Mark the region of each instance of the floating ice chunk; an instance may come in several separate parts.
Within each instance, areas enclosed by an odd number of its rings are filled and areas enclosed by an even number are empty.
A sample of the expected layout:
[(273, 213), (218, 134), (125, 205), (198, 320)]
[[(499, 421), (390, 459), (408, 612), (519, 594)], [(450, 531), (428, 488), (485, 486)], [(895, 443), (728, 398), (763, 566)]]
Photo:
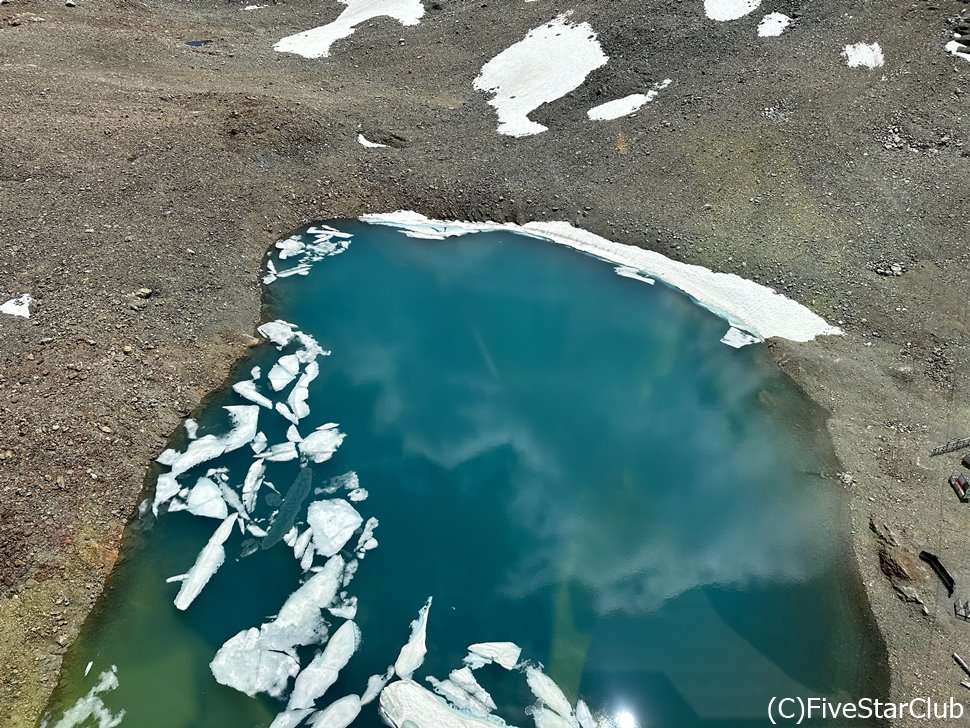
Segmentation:
[(309, 386), (319, 373), (319, 364), (315, 360), (308, 362), (304, 370), (286, 401), (290, 409), (298, 419), (302, 419), (308, 415), (310, 411), (307, 401), (309, 396)]
[(587, 113), (588, 119), (599, 121), (616, 119), (633, 114), (646, 104), (654, 100), (661, 90), (666, 89), (672, 82), (671, 78), (657, 83), (645, 94), (634, 94), (599, 105), (590, 109)]
[(299, 418), (289, 409), (288, 405), (282, 402), (277, 402), (275, 406), (275, 410), (286, 419), (295, 425), (299, 423)]
[(370, 517), (367, 521), (355, 547), (355, 552), (358, 558), (362, 558), (366, 551), (372, 550), (378, 546), (377, 540), (373, 538), (373, 534), (379, 524), (378, 518)]
[(357, 139), (358, 143), (365, 147), (370, 148), (386, 148), (387, 145), (370, 141), (362, 134), (358, 134)]
[(516, 644), (509, 642), (490, 642), (488, 643), (477, 643), (469, 646), (469, 655), (464, 661), (468, 663), (470, 657), (474, 656), (485, 660), (486, 664), (493, 661), (508, 670), (512, 670), (518, 662), (522, 649)]
[(176, 583), (181, 582), (185, 580), (188, 574), (182, 574), (180, 575), (176, 575), (166, 578), (166, 583)]
[(342, 0), (347, 6), (334, 21), (326, 25), (283, 38), (273, 46), (275, 51), (292, 53), (308, 58), (328, 57), (333, 43), (354, 33), (357, 25), (373, 18), (385, 16), (393, 18), (405, 26), (413, 26), (419, 23), (425, 12), (421, 0)]
[(301, 454), (315, 463), (321, 463), (329, 460), (342, 443), (346, 436), (338, 429), (337, 423), (327, 423), (308, 435), (299, 446)]
[(303, 439), (299, 432), (296, 425), (291, 424), (288, 428), (286, 432), (286, 436), (287, 440), (291, 442), (296, 443), (302, 442)]
[(791, 23), (791, 17), (777, 11), (764, 15), (758, 26), (757, 31), (759, 37), (773, 37), (780, 36)]
[(326, 562), (322, 569), (311, 577), (287, 599), (275, 620), (264, 627), (263, 631), (278, 644), (305, 645), (317, 642), (326, 634), (326, 626), (323, 620), (321, 611), (332, 603), (336, 595), (345, 565), (342, 557), (336, 556)]
[(267, 446), (267, 440), (266, 435), (262, 432), (258, 432), (251, 444), (254, 453), (259, 454), (265, 450)]
[(355, 618), (357, 611), (357, 597), (352, 597), (338, 605), (328, 608), (328, 611), (335, 617), (351, 620)]
[(296, 354), (289, 354), (281, 357), (273, 366), (270, 370), (268, 376), (271, 386), (274, 391), (279, 391), (283, 389), (293, 381), (299, 373), (300, 367), (300, 361)]
[(349, 492), (347, 498), (352, 502), (361, 502), (367, 499), (369, 495), (368, 491), (362, 488), (358, 488)]
[(487, 711), (495, 710), (497, 707), (490, 694), (479, 684), (471, 670), (467, 667), (463, 667), (452, 671), (449, 676), (450, 681), (468, 693), (484, 706)]
[(296, 459), (298, 456), (297, 444), (288, 441), (283, 443), (279, 443), (272, 446), (257, 455), (262, 459), (273, 462), (284, 462)]
[(190, 513), (200, 516), (224, 519), (228, 516), (228, 509), (219, 486), (206, 476), (197, 480), (195, 485), (189, 492), (187, 500), (187, 507)]
[(732, 326), (721, 339), (720, 341), (728, 346), (735, 348), (740, 348), (752, 344), (759, 343), (763, 340), (752, 334)]
[(274, 409), (274, 403), (268, 398), (261, 394), (257, 391), (255, 382), (252, 380), (244, 380), (234, 384), (232, 388), (241, 396), (246, 399), (266, 408), (270, 409)]
[(761, 0), (704, 0), (704, 7), (706, 16), (713, 20), (721, 22), (735, 20), (749, 14), (758, 8), (761, 4)]
[(84, 676), (86, 677), (89, 673), (91, 669), (93, 666), (93, 661), (89, 661), (86, 666), (84, 672)]
[(504, 50), (486, 64), (474, 82), (474, 88), (493, 94), (489, 104), (496, 109), (499, 122), (498, 133), (518, 137), (541, 133), (548, 128), (528, 118), (530, 113), (544, 104), (556, 100), (577, 88), (584, 82), (588, 74), (608, 61), (591, 26), (587, 23), (573, 24), (567, 20), (569, 14), (563, 14), (551, 21), (530, 31), (524, 39)]
[(292, 545), (295, 558), (300, 559), (307, 549), (313, 534), (312, 529), (307, 528), (297, 537)]
[(217, 682), (240, 691), (252, 697), (259, 693), (265, 693), (278, 698), (285, 690), (290, 678), (298, 674), (300, 666), (293, 650), (283, 647), (268, 649), (261, 630), (253, 628), (238, 633), (221, 646), (210, 664), (210, 669)]
[[(217, 481), (217, 485), (220, 491), (221, 495), (227, 506), (235, 511), (244, 520), (250, 518), (242, 501), (239, 496), (228, 484), (224, 478)], [(240, 522), (240, 529), (243, 530), (243, 524)]]
[(198, 465), (237, 449), (255, 439), (258, 420), (259, 407), (254, 405), (223, 407), (229, 414), (231, 425), (230, 429), (224, 436), (206, 435), (190, 442), (186, 450), (174, 456), (166, 456), (165, 462), (171, 465), (171, 475), (176, 476)]
[(495, 718), (486, 719), (469, 716), (454, 709), (438, 698), (431, 692), (411, 680), (399, 680), (388, 685), (381, 691), (379, 707), (382, 718), (393, 728), (405, 728), (406, 723), (423, 728), (496, 728)]
[(531, 666), (526, 669), (526, 680), (530, 690), (540, 702), (554, 711), (567, 720), (572, 717), (572, 707), (560, 688), (554, 681), (537, 668)]
[(842, 55), (850, 68), (863, 67), (873, 69), (884, 65), (884, 56), (880, 45), (877, 43), (868, 44), (864, 43), (855, 43), (857, 44), (846, 45), (842, 51)]
[(264, 480), (265, 472), (265, 461), (262, 459), (255, 459), (251, 464), (244, 479), (242, 490), (242, 502), (247, 512), (251, 512), (254, 510), (259, 489)]
[(361, 704), (366, 705), (373, 701), (379, 695), (386, 685), (394, 675), (394, 670), (393, 666), (389, 666), (384, 674), (376, 674), (369, 677), (367, 683), (366, 688), (361, 698)]
[[(72, 728), (91, 725), (93, 720), (97, 728), (115, 728), (121, 724), (125, 715), (124, 709), (115, 714), (108, 710), (100, 696), (101, 693), (115, 690), (119, 684), (117, 676), (117, 667), (113, 664), (110, 669), (100, 673), (97, 683), (89, 690), (87, 694), (76, 701), (70, 708), (66, 710), (62, 717), (52, 728)], [(47, 724), (45, 720), (42, 725), (46, 728)]]
[(489, 716), (489, 710), (479, 701), (460, 687), (447, 679), (440, 681), (430, 676), (426, 678), (435, 691), (455, 707), (471, 715), (483, 718)]
[(253, 366), (250, 373), (252, 381), (258, 381), (261, 377), (261, 368), (258, 366)]
[(315, 549), (311, 544), (303, 553), (300, 560), (300, 567), (303, 572), (309, 571), (312, 566), (316, 553)]
[(945, 46), (945, 50), (954, 57), (958, 57), (970, 62), (970, 47), (967, 43), (967, 37), (964, 35), (961, 41), (953, 40), (949, 41)]
[(184, 421), (184, 427), (186, 431), (187, 436), (189, 440), (193, 440), (197, 438), (198, 423), (194, 418), (189, 418)]
[(362, 516), (347, 501), (340, 499), (319, 500), (310, 504), (307, 515), (307, 522), (313, 532), (313, 542), (317, 552), (326, 557), (333, 556), (343, 548), (363, 521)]
[(25, 294), (17, 298), (9, 300), (0, 305), (0, 313), (7, 314), (13, 316), (26, 318), (30, 317), (29, 307), (33, 300), (31, 294)]
[(289, 710), (311, 708), (316, 700), (322, 697), (336, 681), (339, 674), (359, 647), (360, 641), (360, 630), (354, 621), (346, 621), (334, 632), (323, 651), (314, 658), (298, 675), (287, 707)]
[(395, 672), (404, 680), (409, 680), (413, 674), (423, 663), (426, 652), (426, 634), (428, 613), (432, 603), (432, 597), (429, 597), (426, 603), (420, 610), (418, 616), (411, 624), (411, 634), (409, 640), (402, 648), (394, 665)]
[(567, 719), (553, 711), (543, 707), (538, 707), (526, 711), (531, 714), (537, 728), (575, 728), (575, 723), (571, 720)]
[(258, 333), (280, 347), (286, 346), (293, 340), (296, 330), (292, 324), (281, 320), (276, 320), (262, 324), (257, 329)]
[[(246, 531), (252, 535), (257, 538), (263, 538), (267, 535), (267, 531), (253, 523), (246, 523)], [(256, 549), (255, 545), (253, 545), (252, 550), (248, 553), (253, 553)]]
[(238, 517), (237, 513), (233, 514), (224, 519), (206, 545), (199, 554), (194, 565), (187, 574), (174, 603), (179, 610), (187, 609), (225, 560), (225, 552), (224, 545)]
[(362, 700), (356, 695), (349, 695), (335, 701), (314, 716), (309, 723), (314, 728), (348, 728), (358, 716), (361, 710)]
[(576, 717), (581, 728), (600, 728), (597, 722), (594, 718), (588, 706), (583, 700), (578, 700), (576, 707)]
[(164, 473), (159, 475), (156, 481), (156, 487), (152, 506), (153, 512), (157, 515), (159, 507), (170, 500), (178, 494), (180, 490), (180, 486), (176, 478), (170, 473)]

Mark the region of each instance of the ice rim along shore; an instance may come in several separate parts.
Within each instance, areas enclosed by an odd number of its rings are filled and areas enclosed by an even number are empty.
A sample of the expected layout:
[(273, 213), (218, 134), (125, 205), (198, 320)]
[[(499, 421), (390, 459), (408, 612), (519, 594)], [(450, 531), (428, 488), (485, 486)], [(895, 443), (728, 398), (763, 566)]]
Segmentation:
[(687, 295), (696, 303), (727, 321), (730, 327), (721, 342), (736, 348), (775, 337), (798, 342), (806, 342), (823, 335), (845, 335), (842, 329), (829, 323), (805, 306), (765, 286), (732, 273), (716, 272), (702, 266), (675, 261), (655, 251), (615, 242), (562, 221), (531, 222), (521, 225), (510, 223), (447, 221), (432, 219), (411, 210), (387, 213), (366, 214), (359, 218), (363, 222), (395, 227), (412, 237), (437, 240), (479, 232), (506, 231), (563, 245), (615, 265), (617, 274), (651, 283), (657, 279)]
[[(228, 429), (199, 436), (199, 423), (190, 418), (183, 423), (188, 441), (184, 450), (166, 449), (156, 461), (169, 469), (158, 475), (154, 496), (142, 506), (158, 515), (179, 510), (220, 522), (188, 571), (166, 580), (181, 584), (173, 603), (178, 610), (188, 610), (226, 560), (225, 544), (236, 528), (256, 539), (249, 553), (285, 542), (299, 562), (306, 579), (288, 596), (276, 615), (229, 638), (216, 652), (209, 666), (215, 681), (247, 695), (265, 694), (286, 701), (269, 728), (348, 728), (366, 704), (378, 699), (378, 712), (392, 728), (501, 728), (508, 725), (495, 715), (496, 704), (472, 672), (489, 663), (521, 673), (536, 702), (526, 710), (539, 728), (605, 728), (581, 698), (573, 705), (540, 666), (521, 658), (521, 647), (511, 642), (472, 643), (461, 664), (444, 679), (428, 678), (432, 691), (411, 680), (424, 661), (432, 595), (420, 610), (394, 663), (384, 672), (370, 676), (362, 690), (317, 707), (360, 645), (361, 631), (355, 620), (358, 600), (346, 590), (367, 553), (380, 545), (374, 535), (380, 521), (355, 509), (369, 497), (354, 471), (330, 479), (323, 487), (313, 489), (310, 464), (327, 462), (343, 443), (345, 434), (331, 421), (306, 434), (303, 421), (310, 413), (309, 386), (319, 375), (318, 359), (329, 355), (314, 338), (282, 320), (260, 324), (257, 331), (281, 353), (266, 374), (257, 366), (231, 389), (250, 404), (226, 406)], [(775, 336), (803, 342), (820, 335), (843, 333), (804, 306), (754, 281), (671, 260), (656, 252), (616, 243), (563, 222), (480, 223), (433, 220), (412, 211), (361, 216), (363, 223), (392, 226), (409, 236), (434, 241), (478, 232), (503, 231), (553, 242), (614, 264), (617, 274), (652, 284), (657, 277), (730, 323), (722, 342), (736, 348)], [(315, 263), (348, 250), (354, 235), (320, 223), (276, 242), (267, 254), (265, 286), (283, 277), (308, 274)], [(102, 669), (95, 685), (71, 706), (52, 728), (72, 728), (94, 717), (102, 728), (120, 726), (126, 712), (111, 713), (100, 696), (118, 687), (117, 668)], [(269, 478), (276, 463), (299, 461), (301, 473), (271, 515), (262, 515), (257, 502), (272, 488)], [(211, 463), (228, 452), (244, 451), (253, 449), (244, 477)], [(285, 441), (270, 444), (259, 426), (269, 417), (282, 417), (288, 424)], [(328, 496), (308, 503), (304, 527), (298, 517), (310, 494)], [(322, 612), (344, 621), (332, 634)], [(306, 665), (300, 649), (323, 646)], [(356, 535), (353, 556), (342, 556)]]

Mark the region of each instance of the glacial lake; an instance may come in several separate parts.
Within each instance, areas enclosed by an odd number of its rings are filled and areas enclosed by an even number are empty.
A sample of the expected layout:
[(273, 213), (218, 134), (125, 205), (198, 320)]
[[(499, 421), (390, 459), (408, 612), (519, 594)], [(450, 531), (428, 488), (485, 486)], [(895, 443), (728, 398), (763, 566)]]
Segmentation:
[[(579, 697), (602, 728), (766, 725), (771, 696), (882, 697), (889, 691), (884, 655), (853, 570), (847, 505), (835, 479), (820, 417), (770, 362), (763, 344), (733, 350), (718, 341), (729, 325), (666, 285), (618, 276), (611, 265), (554, 244), (510, 233), (479, 233), (446, 240), (414, 239), (395, 229), (351, 221), (332, 223), (342, 234), (300, 231), (271, 261), (281, 273), (303, 261), (307, 275), (282, 276), (265, 287), (265, 315), (303, 333), (282, 345), (266, 342), (237, 365), (224, 391), (214, 394), (197, 413), (197, 432), (179, 429), (163, 462), (211, 434), (217, 451), (233, 424), (225, 405), (258, 415), (265, 481), (240, 506), (203, 500), (204, 493), (241, 492), (246, 474), (260, 469), (251, 441), (184, 470), (175, 487), (181, 490), (133, 521), (109, 586), (67, 656), (48, 717), (48, 727), (266, 728), (286, 706), (292, 678), (278, 696), (250, 696), (218, 682), (209, 666), (218, 650), (240, 632), (272, 622), (289, 596), (326, 563), (324, 538), (306, 524), (313, 501), (342, 499), (366, 520), (375, 517), (377, 545), (360, 538), (362, 523), (336, 557), (357, 566), (345, 572), (335, 602), (339, 616), (323, 613), (331, 635), (353, 614), (361, 643), (316, 706), (363, 693), (370, 677), (392, 666), (411, 634), (411, 626), (427, 600), (426, 656), (412, 679), (431, 690), (427, 675), (443, 680), (464, 661), (471, 643), (513, 642), (521, 648), (519, 669), (486, 664), (473, 672), (495, 702), (494, 714), (520, 728), (535, 726), (523, 664), (542, 667), (574, 707)], [(330, 354), (315, 356), (320, 374), (307, 385), (309, 413), (293, 426), (282, 413), (244, 398), (229, 386), (245, 380), (271, 404), (285, 401), (306, 370), (309, 336)], [(190, 571), (200, 552), (223, 522), (225, 560), (183, 612), (172, 604), (185, 582), (165, 581)], [(261, 654), (306, 667), (325, 640)], [(377, 699), (363, 706), (353, 725), (368, 728), (383, 726)], [(214, 518), (178, 510), (195, 488)], [(300, 358), (295, 380), (275, 363)], [(240, 654), (227, 655), (226, 666), (245, 672)], [(318, 547), (308, 560), (295, 539)], [(306, 254), (321, 239), (326, 257)]]

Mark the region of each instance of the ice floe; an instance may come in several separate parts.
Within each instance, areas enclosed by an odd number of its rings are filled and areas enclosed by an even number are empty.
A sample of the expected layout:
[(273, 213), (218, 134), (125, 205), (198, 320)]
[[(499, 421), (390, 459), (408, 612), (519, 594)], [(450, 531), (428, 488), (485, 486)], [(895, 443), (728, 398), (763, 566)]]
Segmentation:
[(791, 22), (791, 18), (783, 13), (777, 12), (772, 12), (764, 16), (758, 25), (757, 32), (759, 37), (773, 37), (780, 36), (787, 29)]
[(13, 316), (26, 318), (30, 317), (29, 307), (33, 300), (31, 294), (25, 294), (17, 298), (9, 300), (0, 305), (0, 313), (7, 314)]
[(521, 652), (521, 648), (513, 642), (488, 642), (472, 644), (468, 648), (469, 654), (465, 659), (465, 663), (474, 668), (493, 662), (511, 671), (518, 663)]
[(295, 354), (289, 354), (281, 357), (273, 366), (270, 370), (268, 376), (271, 387), (276, 391), (280, 391), (290, 384), (297, 376), (300, 370), (300, 362), (299, 357)]
[(379, 674), (371, 675), (368, 679), (365, 691), (361, 697), (361, 704), (366, 705), (373, 701), (381, 692), (394, 675), (394, 670), (393, 666), (389, 666), (384, 674)]
[(847, 65), (851, 68), (862, 67), (873, 69), (884, 65), (884, 55), (879, 43), (857, 43), (844, 46), (842, 53)]
[(228, 508), (219, 486), (208, 477), (200, 477), (189, 492), (186, 503), (188, 511), (194, 515), (222, 519), (228, 518)]
[(233, 384), (232, 389), (244, 398), (268, 409), (273, 409), (274, 405), (272, 401), (267, 397), (258, 392), (255, 381), (251, 380), (244, 380)]
[(342, 443), (345, 436), (337, 427), (336, 423), (328, 423), (318, 428), (304, 439), (299, 445), (299, 449), (302, 456), (315, 463), (321, 463), (329, 460)]
[(738, 329), (732, 326), (720, 340), (723, 343), (734, 348), (741, 348), (748, 345), (761, 342), (759, 338), (749, 333)]
[(238, 514), (232, 514), (223, 520), (197, 558), (195, 563), (182, 582), (180, 590), (174, 601), (176, 607), (180, 610), (187, 609), (223, 563), (225, 559), (225, 553), (224, 544), (238, 518)]
[(369, 148), (386, 148), (387, 145), (375, 142), (370, 141), (362, 134), (358, 134), (357, 139), (358, 143), (363, 146)]
[(256, 436), (259, 407), (255, 405), (223, 407), (229, 414), (231, 425), (230, 429), (225, 435), (219, 436), (210, 434), (191, 441), (185, 451), (166, 450), (158, 459), (159, 463), (170, 466), (170, 472), (159, 476), (153, 505), (153, 509), (157, 515), (158, 507), (178, 492), (176, 477), (190, 469), (250, 443)]
[(100, 696), (103, 693), (114, 690), (118, 687), (117, 667), (113, 664), (110, 669), (100, 673), (97, 683), (82, 697), (66, 710), (60, 720), (51, 727), (45, 719), (41, 724), (41, 728), (73, 728), (93, 725), (97, 728), (115, 728), (121, 724), (125, 715), (124, 709), (114, 714), (107, 708)]
[(961, 41), (956, 40), (952, 40), (945, 45), (945, 50), (954, 57), (958, 57), (970, 62), (970, 46)]
[(576, 718), (579, 724), (580, 728), (599, 728), (598, 723), (593, 716), (588, 706), (583, 700), (578, 700), (576, 707)]
[(346, 728), (351, 725), (361, 711), (362, 701), (357, 695), (349, 695), (335, 701), (314, 716), (309, 723), (314, 728)]
[(479, 684), (472, 671), (467, 667), (463, 667), (452, 671), (449, 675), (449, 680), (474, 698), (489, 712), (495, 710), (497, 707), (491, 695)]
[(262, 692), (277, 697), (286, 689), (289, 679), (298, 675), (300, 666), (292, 650), (278, 649), (267, 649), (260, 629), (251, 628), (235, 635), (220, 647), (209, 666), (216, 680), (221, 684), (231, 687), (252, 697)]
[(397, 675), (406, 680), (410, 679), (413, 674), (423, 663), (426, 652), (426, 636), (428, 613), (432, 603), (432, 598), (430, 597), (419, 612), (418, 616), (411, 624), (411, 634), (409, 640), (402, 648), (394, 665), (394, 669)]
[(318, 500), (310, 504), (307, 514), (307, 521), (313, 533), (313, 543), (317, 552), (326, 557), (335, 555), (343, 548), (364, 520), (355, 508), (343, 499)]
[(333, 43), (354, 33), (357, 25), (373, 18), (386, 16), (396, 20), (405, 26), (413, 26), (419, 23), (425, 11), (421, 0), (340, 0), (347, 6), (336, 20), (326, 25), (283, 38), (274, 45), (275, 51), (292, 53), (308, 58), (328, 57)]
[(634, 94), (599, 105), (588, 110), (587, 115), (589, 119), (599, 121), (612, 120), (633, 114), (656, 97), (660, 91), (666, 88), (672, 83), (672, 79), (667, 79), (656, 84), (645, 94)]
[(380, 694), (379, 709), (381, 715), (387, 723), (395, 728), (407, 728), (408, 725), (423, 728), (496, 728), (495, 717), (483, 718), (467, 715), (452, 707), (425, 688), (411, 680), (400, 680), (387, 685)]
[(287, 687), (288, 679), (299, 674), (300, 666), (295, 653), (296, 647), (320, 643), (327, 636), (327, 625), (321, 612), (334, 601), (345, 564), (338, 555), (330, 560), (287, 599), (275, 619), (258, 628), (251, 628), (238, 633), (220, 647), (209, 667), (218, 682), (251, 696), (261, 692), (278, 698)]
[(365, 524), (354, 550), (358, 559), (363, 558), (366, 552), (379, 546), (377, 540), (373, 538), (373, 534), (379, 524), (379, 520), (374, 517), (370, 517)]
[(546, 706), (567, 721), (572, 718), (572, 706), (558, 685), (544, 673), (536, 667), (531, 666), (526, 669), (525, 675), (527, 683), (530, 690), (540, 703)]
[(580, 86), (591, 72), (607, 63), (608, 58), (603, 51), (592, 27), (587, 23), (572, 24), (568, 19), (568, 14), (564, 14), (530, 31), (524, 39), (506, 49), (485, 64), (474, 83), (476, 89), (493, 94), (489, 104), (496, 109), (499, 122), (498, 133), (518, 137), (545, 132), (548, 128), (531, 120), (528, 115), (540, 106), (560, 98)]
[(483, 718), (487, 717), (490, 712), (486, 706), (449, 679), (439, 680), (433, 677), (428, 677), (427, 680), (435, 692), (447, 700), (453, 706), (471, 715)]
[(252, 512), (255, 507), (258, 492), (264, 480), (265, 472), (265, 460), (256, 458), (251, 464), (247, 471), (242, 488), (242, 501), (245, 508), (248, 512)]
[(360, 630), (354, 621), (346, 621), (336, 630), (327, 643), (325, 649), (312, 660), (297, 676), (287, 707), (288, 710), (311, 708), (315, 701), (322, 697), (336, 681), (339, 674), (359, 647), (360, 641)]
[(715, 272), (701, 266), (675, 261), (654, 251), (613, 242), (564, 222), (532, 222), (522, 225), (489, 222), (479, 223), (432, 220), (417, 213), (400, 211), (392, 213), (365, 215), (360, 218), (365, 222), (394, 226), (403, 230), (405, 234), (438, 239), (484, 231), (504, 230), (546, 240), (575, 249), (602, 260), (637, 270), (644, 275), (658, 278), (687, 294), (691, 299), (727, 321), (732, 327), (750, 334), (761, 340), (777, 337), (797, 341), (809, 341), (820, 335), (842, 335), (843, 331), (827, 322), (806, 307), (765, 286), (733, 274)]
[(300, 258), (294, 266), (279, 271), (272, 260), (267, 261), (267, 273), (263, 278), (263, 282), (268, 285), (281, 278), (297, 275), (307, 275), (313, 264), (326, 257), (342, 253), (348, 248), (352, 235), (324, 225), (309, 227), (303, 234), (311, 238), (310, 242), (305, 242), (302, 235), (295, 235), (277, 242), (275, 246), (279, 253), (280, 261), (293, 257)]
[(761, 5), (761, 0), (704, 0), (704, 8), (706, 16), (713, 20), (722, 22), (735, 20), (745, 16), (756, 10)]

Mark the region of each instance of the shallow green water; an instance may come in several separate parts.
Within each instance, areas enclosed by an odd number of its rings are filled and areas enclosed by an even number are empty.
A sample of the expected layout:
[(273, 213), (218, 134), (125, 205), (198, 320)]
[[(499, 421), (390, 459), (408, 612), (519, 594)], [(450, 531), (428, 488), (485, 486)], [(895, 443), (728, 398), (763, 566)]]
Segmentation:
[[(571, 700), (581, 697), (604, 719), (628, 710), (642, 727), (766, 725), (767, 702), (774, 695), (881, 696), (886, 692), (883, 656), (868, 622), (853, 575), (841, 492), (812, 472), (831, 467), (816, 446), (818, 423), (756, 345), (735, 351), (718, 342), (728, 325), (676, 292), (617, 276), (607, 264), (540, 241), (493, 232), (444, 241), (413, 240), (394, 230), (351, 222), (340, 225), (355, 236), (347, 252), (316, 262), (309, 275), (282, 278), (267, 289), (267, 316), (288, 320), (332, 351), (310, 388), (310, 414), (298, 426), (303, 436), (329, 421), (348, 437), (329, 462), (312, 465), (315, 486), (353, 469), (370, 496), (354, 505), (364, 518), (376, 516), (378, 548), (367, 553), (347, 591), (358, 598), (362, 645), (319, 705), (364, 688), (367, 678), (393, 662), (421, 605), (432, 595), (425, 662), (414, 679), (445, 678), (475, 642), (513, 640), (559, 684)], [(274, 616), (302, 579), (300, 564), (286, 543), (239, 558), (254, 539), (235, 530), (226, 543), (227, 560), (185, 613), (172, 606), (180, 585), (164, 579), (187, 571), (220, 522), (179, 512), (133, 522), (110, 588), (69, 653), (51, 712), (51, 725), (114, 664), (119, 687), (99, 694), (108, 711), (125, 710), (124, 726), (175, 728), (268, 725), (286, 701), (248, 697), (215, 681), (208, 664), (225, 640)], [(520, 728), (533, 725), (523, 710), (534, 701), (521, 674), (488, 665), (475, 673), (498, 703), (497, 714)], [(199, 434), (224, 432), (228, 423), (221, 405), (249, 404), (229, 390), (213, 397), (199, 417)], [(211, 467), (226, 466), (237, 487), (254, 455), (248, 446), (189, 471), (186, 485)], [(236, 380), (260, 365), (264, 377), (281, 353), (267, 343), (238, 365)], [(264, 409), (258, 425), (270, 444), (286, 441), (287, 420)], [(301, 465), (274, 462), (268, 476), (284, 497)], [(264, 486), (255, 515), (268, 517), (279, 500)], [(375, 702), (365, 707), (354, 726), (381, 726)], [(304, 665), (313, 650), (301, 647)]]

